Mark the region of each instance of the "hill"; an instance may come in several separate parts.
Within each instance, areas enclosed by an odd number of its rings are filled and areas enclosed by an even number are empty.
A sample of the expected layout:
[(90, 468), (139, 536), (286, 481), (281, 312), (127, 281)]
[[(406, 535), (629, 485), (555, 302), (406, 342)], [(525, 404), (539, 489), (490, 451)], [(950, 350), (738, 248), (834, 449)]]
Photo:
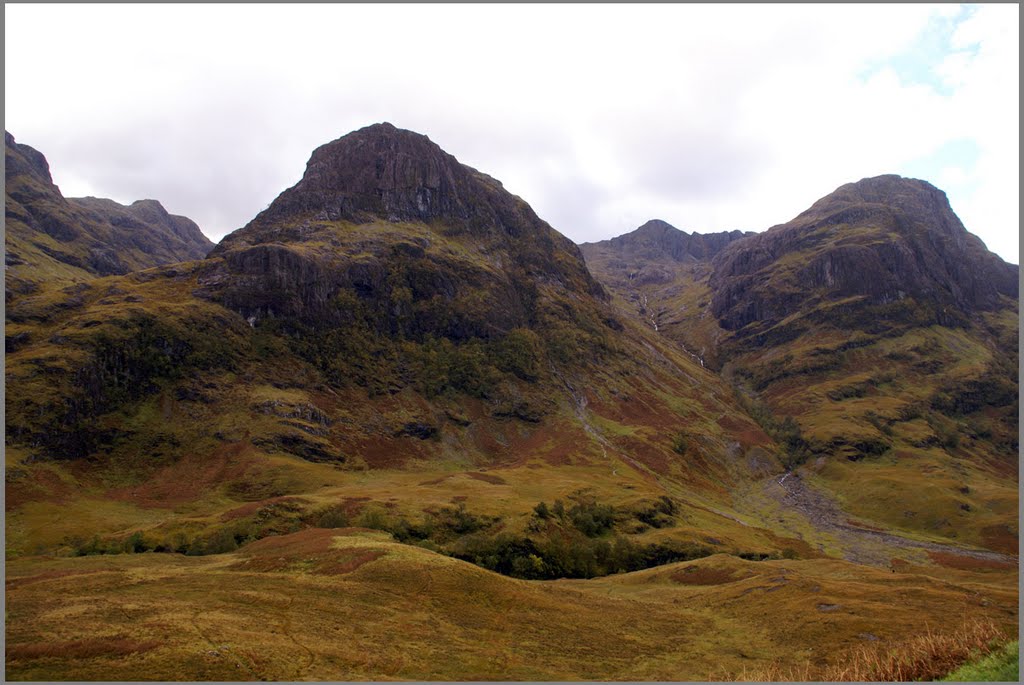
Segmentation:
[(185, 217), (170, 215), (156, 200), (140, 200), (126, 207), (108, 199), (90, 198), (66, 199), (53, 182), (46, 159), (40, 152), (26, 145), (17, 143), (11, 133), (5, 132), (6, 199), (5, 204), (5, 300), (9, 303), (19, 296), (37, 292), (41, 286), (49, 284), (65, 286), (94, 278), (204, 257), (213, 246), (195, 223)]
[(655, 681), (742, 680), (762, 669), (838, 665), (854, 650), (897, 648), (927, 624), (939, 634), (958, 629), (964, 621), (986, 620), (1008, 633), (1015, 629), (1016, 577), (911, 567), (898, 574), (839, 561), (746, 561), (723, 555), (590, 581), (526, 581), (505, 577), (414, 546), (397, 544), (379, 531), (311, 530), (261, 540), (233, 553), (201, 557), (143, 554), (67, 559), (26, 559), (8, 564), (7, 676), (19, 680), (107, 679), (216, 680), (650, 680)]

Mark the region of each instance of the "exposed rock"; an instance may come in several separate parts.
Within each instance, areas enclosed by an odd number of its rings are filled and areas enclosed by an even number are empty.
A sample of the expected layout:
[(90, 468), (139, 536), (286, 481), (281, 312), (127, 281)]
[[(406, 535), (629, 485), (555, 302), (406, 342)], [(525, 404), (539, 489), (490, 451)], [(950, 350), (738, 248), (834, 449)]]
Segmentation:
[(295, 319), (316, 331), (351, 324), (356, 310), (373, 313), (373, 327), (386, 334), (417, 338), (430, 335), (459, 340), (496, 337), (512, 329), (533, 326), (545, 288), (552, 296), (607, 297), (585, 266), (579, 248), (540, 219), (525, 202), (504, 190), (499, 182), (460, 163), (424, 136), (383, 123), (354, 132), (314, 151), (301, 182), (284, 192), (248, 225), (225, 238), (211, 253), (211, 260), (223, 259), (223, 268), (203, 278), (204, 295), (239, 313), (254, 326), (266, 318)]
[(909, 298), (934, 306), (941, 323), (955, 323), (956, 316), (997, 307), (1001, 296), (1018, 297), (1018, 266), (1006, 263), (986, 249), (982, 241), (968, 232), (951, 209), (944, 193), (926, 182), (889, 175), (845, 185), (791, 221), (726, 247), (714, 259), (712, 311), (725, 329), (735, 330), (757, 321), (763, 329), (815, 303), (860, 296), (862, 305), (883, 305)]
[(473, 236), (484, 254), (500, 250), (508, 253), (513, 263), (523, 268), (528, 276), (554, 281), (570, 289), (603, 297), (603, 291), (586, 269), (579, 248), (540, 219), (523, 200), (507, 192), (497, 180), (460, 163), (425, 136), (384, 123), (361, 129), (314, 150), (300, 183), (285, 191), (248, 225), (225, 238), (211, 256), (223, 255), (239, 247), (282, 240), (302, 242), (317, 230), (316, 223), (344, 221), (359, 224), (378, 222), (418, 222), (437, 225), (445, 235), (464, 233)]

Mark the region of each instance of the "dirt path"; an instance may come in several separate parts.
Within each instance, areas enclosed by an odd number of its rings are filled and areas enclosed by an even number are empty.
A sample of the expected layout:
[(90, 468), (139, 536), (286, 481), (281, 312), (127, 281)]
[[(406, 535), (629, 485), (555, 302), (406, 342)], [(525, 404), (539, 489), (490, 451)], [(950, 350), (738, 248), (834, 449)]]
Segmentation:
[[(868, 529), (851, 524), (846, 513), (841, 510), (833, 500), (824, 493), (810, 486), (796, 473), (788, 473), (781, 477), (775, 476), (761, 482), (760, 488), (767, 497), (781, 505), (785, 513), (798, 515), (841, 550), (843, 558), (854, 563), (878, 566), (889, 566), (893, 557), (906, 555), (921, 556), (928, 552), (944, 552), (979, 559), (1017, 564), (1017, 557), (1010, 556), (989, 551), (966, 548), (953, 545), (922, 541), (887, 532)], [(825, 546), (818, 540), (806, 540), (812, 544), (818, 543), (820, 549)], [(797, 532), (783, 520), (783, 527)]]

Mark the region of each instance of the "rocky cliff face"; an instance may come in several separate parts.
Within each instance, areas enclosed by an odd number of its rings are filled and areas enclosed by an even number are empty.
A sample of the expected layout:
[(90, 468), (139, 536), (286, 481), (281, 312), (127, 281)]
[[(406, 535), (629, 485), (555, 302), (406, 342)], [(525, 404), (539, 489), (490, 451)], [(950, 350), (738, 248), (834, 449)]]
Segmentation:
[(212, 295), (247, 318), (295, 317), (317, 328), (346, 322), (348, 309), (336, 306), (339, 292), (353, 296), (391, 330), (402, 327), (397, 319), (411, 319), (411, 330), (458, 339), (498, 335), (513, 328), (533, 325), (539, 319), (538, 298), (547, 302), (568, 295), (604, 298), (604, 292), (587, 270), (577, 246), (539, 219), (526, 203), (504, 190), (499, 182), (460, 163), (424, 136), (383, 123), (354, 132), (314, 151), (301, 182), (284, 192), (248, 225), (225, 238), (209, 256), (223, 259), (224, 269), (212, 282)]
[(204, 257), (213, 246), (195, 223), (185, 217), (170, 215), (156, 200), (142, 200), (125, 207), (111, 200), (95, 198), (65, 199), (52, 180), (47, 161), (41, 153), (29, 146), (17, 143), (10, 133), (5, 132), (6, 192), (6, 275), (7, 299), (35, 291), (42, 283), (53, 282), (63, 284)]
[(998, 307), (1002, 297), (1018, 298), (1018, 269), (987, 250), (981, 240), (967, 232), (950, 207), (944, 193), (925, 182), (888, 175), (844, 185), (787, 224), (782, 224), (725, 249), (714, 258), (712, 311), (726, 329), (735, 330), (755, 322), (765, 328), (808, 306), (849, 298), (859, 298), (863, 305), (883, 305), (911, 298), (947, 317), (939, 323), (948, 323), (961, 316)]

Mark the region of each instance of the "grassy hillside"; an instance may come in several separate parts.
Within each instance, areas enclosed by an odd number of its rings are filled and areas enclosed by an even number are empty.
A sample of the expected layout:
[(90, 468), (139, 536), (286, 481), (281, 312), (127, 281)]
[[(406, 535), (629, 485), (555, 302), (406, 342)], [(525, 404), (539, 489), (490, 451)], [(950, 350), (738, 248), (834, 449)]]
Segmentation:
[[(984, 617), (1010, 629), (1016, 624), (1016, 574), (968, 575), (913, 568), (897, 574), (836, 561), (745, 561), (721, 555), (646, 571), (587, 581), (528, 581), (511, 579), (420, 548), (397, 544), (378, 532), (313, 530), (261, 540), (230, 554), (200, 557), (141, 554), (73, 559), (27, 558), (8, 563), (7, 677), (18, 679), (364, 680), (383, 679), (450, 680), (691, 680), (736, 678), (759, 664), (838, 663), (861, 644), (886, 644), (927, 624), (953, 632), (961, 621)], [(955, 622), (946, 612), (957, 605)]]

